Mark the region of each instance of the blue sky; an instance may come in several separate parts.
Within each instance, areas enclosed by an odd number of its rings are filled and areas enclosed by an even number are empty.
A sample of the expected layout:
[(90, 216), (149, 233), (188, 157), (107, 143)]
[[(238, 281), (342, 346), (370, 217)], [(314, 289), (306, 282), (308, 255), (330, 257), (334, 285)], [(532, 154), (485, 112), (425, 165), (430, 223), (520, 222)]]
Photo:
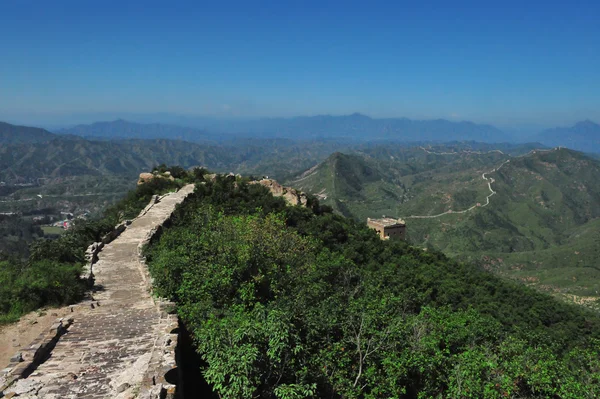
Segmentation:
[(41, 1), (9, 0), (0, 2), (0, 118), (23, 122), (77, 119), (77, 115), (145, 114), (162, 112), (191, 115), (240, 116), (288, 116), (295, 115), (364, 113), (375, 117), (444, 118), (485, 122), (507, 127), (566, 125), (585, 118), (600, 121), (600, 1), (481, 1), (360, 2), (294, 1), (193, 2), (163, 1)]

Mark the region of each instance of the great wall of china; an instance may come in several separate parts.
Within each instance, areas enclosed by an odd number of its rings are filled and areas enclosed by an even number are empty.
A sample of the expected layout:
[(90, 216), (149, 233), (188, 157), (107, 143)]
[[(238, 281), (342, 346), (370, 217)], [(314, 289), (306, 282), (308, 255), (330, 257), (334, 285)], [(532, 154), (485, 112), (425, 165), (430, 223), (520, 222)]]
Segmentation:
[[(490, 205), (490, 198), (498, 193), (492, 189), (492, 185), (495, 181), (495, 179), (490, 177), (486, 177), (486, 175), (491, 174), (501, 169), (506, 164), (510, 163), (510, 159), (507, 159), (498, 166), (487, 172), (482, 173), (481, 177), (486, 182), (490, 193), (485, 197), (486, 201), (484, 204), (478, 203), (464, 210), (453, 210), (451, 209), (439, 214), (433, 215), (412, 215), (402, 217), (405, 219), (431, 219), (440, 217), (451, 214), (465, 214), (477, 208), (482, 208)], [(499, 150), (493, 150), (485, 152), (472, 151), (450, 152), (433, 152), (421, 146), (420, 148), (428, 154), (443, 155), (475, 154), (480, 155), (490, 153), (498, 153), (510, 156)], [(559, 146), (551, 149), (534, 149), (525, 154), (515, 157), (516, 158), (522, 157), (539, 152), (550, 152), (559, 150), (564, 147)]]
[(174, 210), (193, 190), (193, 185), (187, 185), (177, 192), (156, 198), (132, 221), (121, 225), (101, 243), (97, 243), (88, 250), (91, 260), (90, 266), (86, 272), (94, 284), (91, 296), (84, 301), (71, 307), (72, 316), (59, 319), (36, 340), (16, 353), (9, 365), (0, 371), (0, 398), (41, 399), (85, 398), (89, 399), (112, 398), (120, 399), (133, 398), (148, 399), (173, 398), (180, 375), (175, 362), (178, 334), (178, 321), (176, 316), (169, 313), (173, 305), (153, 297), (151, 293), (151, 281), (141, 252), (142, 248), (169, 219)]
[[(182, 377), (176, 363), (176, 352), (178, 340), (178, 319), (171, 312), (175, 305), (152, 296), (152, 283), (142, 253), (143, 246), (148, 243), (170, 218), (177, 205), (193, 192), (194, 186), (189, 184), (177, 192), (154, 198), (136, 219), (120, 224), (99, 243), (95, 243), (88, 249), (89, 263), (84, 275), (93, 285), (91, 297), (71, 307), (71, 316), (59, 319), (34, 341), (17, 351), (7, 366), (0, 370), (0, 398), (43, 399), (83, 398), (88, 399), (112, 398), (119, 399), (174, 399)], [(306, 206), (307, 196), (297, 190), (281, 186), (271, 178), (255, 182), (268, 188), (274, 196), (281, 196), (291, 205)], [(478, 204), (462, 211), (448, 211), (434, 216), (409, 216), (405, 218), (434, 218), (453, 213), (465, 213), (478, 207), (490, 205), (489, 198), (497, 193), (492, 189), (493, 178), (485, 176), (496, 171), (511, 160), (505, 160), (502, 164), (481, 176), (490, 191), (483, 206)], [(531, 151), (552, 151), (557, 149)]]

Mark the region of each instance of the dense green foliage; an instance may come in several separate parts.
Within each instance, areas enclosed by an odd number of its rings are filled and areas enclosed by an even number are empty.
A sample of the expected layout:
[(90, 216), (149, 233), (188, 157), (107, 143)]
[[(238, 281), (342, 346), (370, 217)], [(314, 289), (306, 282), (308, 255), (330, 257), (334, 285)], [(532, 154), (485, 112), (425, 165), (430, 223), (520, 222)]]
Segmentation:
[[(184, 181), (180, 180), (155, 179), (145, 184), (140, 185), (119, 202), (106, 210), (101, 218), (90, 220), (77, 220), (71, 229), (56, 239), (39, 239), (31, 243), (29, 250), (29, 257), (25, 260), (15, 256), (5, 256), (0, 262), (0, 324), (17, 320), (21, 315), (44, 306), (55, 306), (74, 302), (84, 295), (85, 285), (80, 276), (85, 259), (85, 250), (91, 243), (99, 241), (119, 223), (124, 220), (134, 218), (148, 203), (153, 194), (160, 194), (180, 187)], [(185, 179), (194, 177), (185, 175)]]
[(220, 176), (214, 181), (198, 185), (195, 194), (176, 210), (172, 225), (146, 251), (158, 294), (177, 300), (179, 316), (193, 336), (198, 350), (208, 364), (203, 374), (222, 398), (492, 398), (517, 397), (540, 398), (594, 398), (600, 394), (600, 319), (595, 315), (560, 302), (522, 286), (507, 282), (470, 264), (458, 263), (437, 252), (425, 251), (402, 242), (382, 241), (362, 224), (331, 213), (331, 209), (312, 199), (307, 208), (287, 207), (281, 198), (273, 198), (265, 188), (233, 178)]
[(20, 257), (27, 256), (27, 244), (36, 239), (45, 235), (39, 225), (34, 225), (30, 219), (25, 219), (17, 215), (0, 215), (0, 256), (10, 254)]
[(60, 262), (53, 260), (44, 260), (27, 263), (18, 260), (8, 261), (0, 261), (0, 324), (17, 320), (20, 315), (44, 306), (60, 305), (73, 302), (81, 297), (84, 287), (79, 281), (79, 275), (82, 269), (78, 265), (65, 262)]

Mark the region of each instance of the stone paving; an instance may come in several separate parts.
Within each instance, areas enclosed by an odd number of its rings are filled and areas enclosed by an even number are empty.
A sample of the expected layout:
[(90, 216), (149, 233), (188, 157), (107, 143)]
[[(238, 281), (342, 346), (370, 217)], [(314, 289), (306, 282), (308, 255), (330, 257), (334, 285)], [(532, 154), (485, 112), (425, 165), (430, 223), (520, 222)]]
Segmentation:
[(131, 223), (123, 233), (111, 243), (107, 244), (99, 254), (99, 260), (93, 267), (97, 291), (92, 294), (93, 299), (77, 305), (86, 309), (76, 312), (72, 324), (56, 344), (49, 357), (28, 376), (17, 381), (3, 393), (7, 396), (31, 399), (108, 398), (131, 398), (142, 396), (142, 391), (154, 381), (143, 381), (148, 375), (149, 368), (155, 367), (160, 360), (165, 346), (171, 343), (170, 339), (164, 342), (165, 331), (173, 327), (173, 317), (159, 310), (149, 292), (145, 264), (140, 262), (138, 248), (154, 231), (168, 219), (177, 204), (193, 191), (193, 186), (189, 185), (163, 198)]

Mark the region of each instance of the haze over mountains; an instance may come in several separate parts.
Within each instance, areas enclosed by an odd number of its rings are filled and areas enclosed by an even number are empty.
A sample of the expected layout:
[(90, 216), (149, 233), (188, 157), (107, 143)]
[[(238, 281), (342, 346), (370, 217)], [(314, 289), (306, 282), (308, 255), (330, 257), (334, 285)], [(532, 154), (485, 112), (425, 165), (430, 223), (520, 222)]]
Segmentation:
[(391, 118), (377, 119), (356, 113), (351, 115), (338, 116), (322, 115), (306, 117), (250, 119), (214, 119), (206, 118), (182, 120), (185, 125), (154, 123), (149, 124), (132, 122), (120, 119), (108, 122), (100, 122), (61, 129), (56, 133), (76, 135), (94, 139), (155, 138), (176, 139), (201, 143), (217, 143), (230, 142), (243, 138), (282, 138), (294, 140), (331, 140), (342, 139), (356, 142), (377, 141), (416, 142), (428, 142), (472, 141), (489, 143), (520, 142), (538, 142), (548, 146), (562, 146), (586, 152), (600, 152), (600, 125), (588, 120), (577, 123), (570, 127), (559, 127), (548, 129), (533, 135), (516, 137), (490, 125), (473, 123), (468, 121), (456, 122), (442, 119), (430, 120), (413, 120), (405, 118)]
[(509, 137), (493, 126), (477, 124), (470, 122), (454, 122), (442, 119), (432, 120), (413, 120), (406, 118), (395, 118), (375, 119), (359, 113), (348, 115), (339, 116), (323, 115), (288, 118), (271, 118), (244, 122), (240, 124), (232, 123), (221, 127), (227, 131), (232, 132), (241, 132), (261, 137), (277, 135), (283, 137), (299, 139), (332, 138), (344, 137), (362, 141), (376, 140), (419, 141), (440, 140), (444, 141), (457, 140), (471, 140), (487, 142), (498, 142), (507, 141)]
[(208, 140), (224, 140), (232, 137), (223, 137), (223, 133), (240, 137), (272, 138), (274, 137), (298, 140), (329, 139), (343, 138), (358, 141), (385, 140), (404, 141), (438, 141), (469, 140), (485, 142), (501, 142), (510, 141), (511, 137), (494, 127), (465, 121), (455, 122), (441, 119), (433, 120), (413, 120), (402, 118), (375, 119), (355, 112), (351, 115), (337, 116), (324, 115), (288, 118), (270, 118), (250, 120), (204, 120), (200, 122), (201, 129), (197, 129), (172, 125), (156, 124), (141, 124), (119, 120), (111, 122), (100, 122), (88, 125), (81, 125), (60, 130), (57, 132), (97, 138), (169, 138), (200, 142)]
[[(356, 113), (348, 116), (324, 116), (262, 119), (251, 121), (222, 121), (201, 129), (160, 123), (144, 124), (120, 120), (82, 125), (60, 130), (55, 134), (43, 129), (0, 123), (0, 139), (3, 169), (0, 179), (11, 180), (56, 176), (114, 173), (132, 176), (159, 163), (179, 164), (185, 167), (201, 165), (220, 171), (265, 174), (287, 177), (324, 159), (331, 153), (366, 143), (402, 142), (406, 143), (447, 142), (465, 142), (496, 143), (513, 141), (509, 136), (493, 126), (443, 120), (414, 121), (406, 118), (375, 119)], [(587, 152), (600, 151), (600, 125), (590, 121), (582, 121), (569, 128), (549, 129), (533, 137), (537, 142), (552, 146), (563, 146)], [(538, 143), (529, 147), (543, 147)]]
[[(64, 165), (71, 151), (79, 152), (78, 162), (98, 168), (98, 163), (114, 165), (117, 169), (138, 171), (154, 161), (175, 162), (188, 166), (200, 163), (219, 170), (236, 165), (246, 165), (256, 163), (257, 154), (276, 152), (280, 158), (269, 160), (282, 166), (280, 161), (285, 159), (291, 147), (295, 147), (295, 159), (300, 160), (302, 154), (297, 151), (303, 148), (307, 151), (306, 162), (325, 159), (326, 151), (337, 151), (350, 144), (357, 145), (362, 142), (435, 142), (468, 141), (492, 143), (515, 142), (513, 138), (495, 127), (467, 122), (454, 122), (441, 119), (418, 121), (402, 118), (376, 119), (357, 113), (351, 115), (339, 116), (324, 115), (311, 117), (277, 118), (250, 120), (205, 120), (207, 126), (199, 128), (157, 123), (144, 124), (120, 120), (82, 125), (60, 130), (55, 135), (43, 129), (0, 123), (0, 144), (9, 145), (39, 144), (60, 140), (47, 148), (16, 147), (9, 151), (4, 147), (3, 153), (10, 152), (11, 167), (5, 169), (4, 176), (17, 165), (26, 165), (34, 169), (36, 161), (52, 158), (56, 164)], [(549, 129), (534, 136), (531, 140), (550, 146), (562, 146), (588, 152), (600, 152), (600, 125), (588, 120), (578, 123), (571, 127)], [(197, 143), (211, 148), (167, 142), (158, 143), (124, 143), (128, 139), (162, 139)], [(136, 152), (146, 145), (153, 154), (142, 162)], [(104, 154), (86, 162), (86, 154), (100, 154)], [(116, 140), (115, 144), (101, 144), (97, 141)], [(104, 162), (109, 156), (120, 161)], [(321, 145), (305, 144), (311, 141), (320, 141)], [(286, 173), (296, 172), (291, 164)], [(219, 155), (212, 158), (206, 155), (210, 152)], [(30, 154), (23, 159), (19, 159), (21, 153)], [(86, 143), (76, 137), (90, 139)], [(266, 169), (252, 171), (269, 173)], [(138, 160), (128, 164), (128, 159)], [(74, 140), (78, 143), (65, 143)]]
[(5, 122), (0, 122), (0, 145), (5, 144), (34, 143), (39, 143), (48, 141), (56, 138), (56, 136), (44, 129), (33, 127), (13, 125)]
[(106, 122), (98, 122), (91, 124), (81, 124), (70, 128), (58, 130), (57, 133), (78, 135), (86, 138), (103, 140), (118, 139), (169, 139), (196, 142), (212, 142), (221, 141), (228, 136), (211, 134), (196, 128), (157, 123), (144, 124), (127, 121), (119, 118), (118, 120)]
[(537, 137), (538, 140), (550, 146), (563, 146), (577, 150), (587, 152), (600, 152), (600, 125), (589, 120), (585, 120), (570, 127), (560, 127), (546, 130), (540, 133)]

